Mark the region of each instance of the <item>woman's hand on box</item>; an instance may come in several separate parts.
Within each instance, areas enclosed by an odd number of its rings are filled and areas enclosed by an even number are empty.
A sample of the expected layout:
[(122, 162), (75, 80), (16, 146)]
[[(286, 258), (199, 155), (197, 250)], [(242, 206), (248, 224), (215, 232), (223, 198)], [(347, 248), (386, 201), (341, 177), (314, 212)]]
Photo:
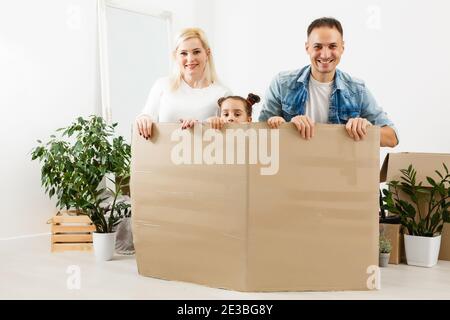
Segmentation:
[(181, 119), (179, 119), (180, 123), (182, 123), (182, 129), (187, 129), (193, 127), (195, 123), (198, 123), (198, 120), (190, 119), (185, 119), (187, 120)]
[(142, 136), (146, 139), (150, 139), (152, 132), (152, 124), (153, 122), (150, 116), (144, 114), (139, 116), (136, 119), (136, 126), (139, 133)]

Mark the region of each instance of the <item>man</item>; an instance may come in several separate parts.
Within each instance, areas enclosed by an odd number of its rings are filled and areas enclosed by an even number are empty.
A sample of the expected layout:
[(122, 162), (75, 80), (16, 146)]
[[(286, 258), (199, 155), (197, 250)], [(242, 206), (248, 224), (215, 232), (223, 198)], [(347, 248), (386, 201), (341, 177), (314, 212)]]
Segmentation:
[(374, 98), (365, 85), (363, 81), (356, 79), (336, 68), (339, 63), (344, 50), (343, 31), (340, 22), (333, 18), (319, 18), (312, 22), (308, 28), (305, 48), (310, 58), (311, 64), (299, 70), (279, 73), (272, 82), (266, 94), (266, 98), (258, 121), (268, 121), (270, 128), (278, 128), (280, 124), (289, 121), (295, 124), (303, 138), (308, 139), (314, 137), (314, 123), (321, 123), (344, 124), (350, 137), (357, 141), (364, 138), (367, 132), (367, 127), (373, 125), (380, 126), (380, 146), (395, 147), (398, 143), (397, 134), (393, 124), (387, 117), (386, 113), (378, 106)]

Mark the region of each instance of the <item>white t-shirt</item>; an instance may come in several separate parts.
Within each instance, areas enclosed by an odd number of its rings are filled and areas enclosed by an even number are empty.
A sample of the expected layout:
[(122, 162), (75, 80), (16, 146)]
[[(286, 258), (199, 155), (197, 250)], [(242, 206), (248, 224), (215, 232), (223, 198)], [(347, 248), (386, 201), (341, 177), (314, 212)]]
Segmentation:
[(333, 86), (333, 81), (328, 83), (323, 83), (316, 80), (310, 75), (310, 79), (308, 89), (308, 98), (306, 102), (305, 111), (305, 115), (311, 118), (314, 122), (319, 123), (327, 123), (328, 121), (330, 98)]
[(217, 102), (220, 97), (227, 96), (231, 94), (227, 87), (214, 83), (205, 88), (198, 89), (190, 87), (183, 79), (179, 88), (173, 92), (170, 88), (170, 84), (168, 76), (157, 80), (150, 92), (145, 106), (142, 113), (150, 115), (153, 121), (160, 122), (179, 122), (179, 119), (192, 119), (202, 121), (217, 114), (218, 106)]

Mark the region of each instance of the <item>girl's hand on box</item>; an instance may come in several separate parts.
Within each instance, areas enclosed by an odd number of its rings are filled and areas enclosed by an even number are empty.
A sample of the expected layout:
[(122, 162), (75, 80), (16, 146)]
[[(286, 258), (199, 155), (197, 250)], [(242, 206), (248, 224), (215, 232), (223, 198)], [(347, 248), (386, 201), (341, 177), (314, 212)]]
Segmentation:
[(207, 119), (207, 122), (211, 124), (211, 126), (213, 129), (217, 129), (221, 130), (222, 129), (225, 122), (222, 118), (215, 116), (217, 117), (211, 117)]

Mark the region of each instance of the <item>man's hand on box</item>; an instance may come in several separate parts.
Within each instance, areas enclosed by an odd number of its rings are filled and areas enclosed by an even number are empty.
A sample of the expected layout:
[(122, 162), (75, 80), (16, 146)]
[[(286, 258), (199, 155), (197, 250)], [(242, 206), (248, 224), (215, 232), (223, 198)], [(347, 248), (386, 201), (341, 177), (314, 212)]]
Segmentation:
[(307, 116), (303, 115), (299, 115), (301, 116), (292, 117), (291, 122), (295, 124), (302, 138), (308, 140), (314, 137), (314, 128), (315, 124), (314, 121)]
[(279, 116), (276, 116), (269, 118), (267, 121), (268, 124), (271, 129), (278, 129), (281, 124), (286, 122), (285, 119)]
[(350, 137), (357, 141), (361, 140), (366, 136), (367, 132), (367, 128), (372, 125), (367, 119), (361, 118), (353, 118), (349, 119), (345, 127)]
[(211, 126), (213, 129), (217, 129), (221, 130), (222, 129), (225, 122), (222, 118), (215, 116), (216, 117), (211, 117), (207, 119), (207, 122), (211, 124)]

